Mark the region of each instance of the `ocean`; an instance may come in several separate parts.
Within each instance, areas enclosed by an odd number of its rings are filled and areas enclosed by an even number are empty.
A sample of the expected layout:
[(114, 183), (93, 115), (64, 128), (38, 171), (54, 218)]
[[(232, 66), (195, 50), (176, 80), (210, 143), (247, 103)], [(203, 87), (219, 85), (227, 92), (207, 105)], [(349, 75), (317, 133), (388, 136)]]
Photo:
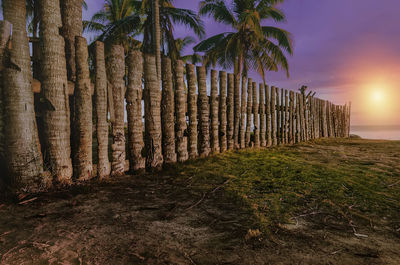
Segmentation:
[(364, 126), (359, 125), (355, 126), (351, 126), (351, 134), (354, 134), (359, 136), (365, 139), (374, 139), (395, 140), (400, 140), (400, 125), (382, 126)]

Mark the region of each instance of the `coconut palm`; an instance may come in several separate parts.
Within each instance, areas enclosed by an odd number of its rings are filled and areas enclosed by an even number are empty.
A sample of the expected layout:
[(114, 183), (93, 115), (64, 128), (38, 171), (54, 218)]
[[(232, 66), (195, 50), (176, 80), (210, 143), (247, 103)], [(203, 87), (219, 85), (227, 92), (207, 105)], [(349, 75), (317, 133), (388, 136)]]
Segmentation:
[[(182, 61), (186, 63), (191, 62), (189, 63), (196, 64), (202, 62), (202, 57), (200, 54), (196, 53), (191, 54), (187, 55), (182, 55), (182, 53), (186, 47), (190, 45), (195, 43), (197, 41), (191, 36), (187, 36), (183, 38), (179, 38), (175, 39), (175, 45), (178, 56)], [(168, 56), (170, 57), (173, 55), (170, 53), (168, 53)]]
[[(187, 9), (177, 8), (173, 5), (171, 0), (158, 0), (159, 4), (159, 18), (161, 45), (162, 53), (165, 55), (169, 54), (172, 59), (179, 59), (178, 47), (177, 47), (174, 36), (174, 25), (177, 24), (183, 25), (189, 28), (199, 37), (203, 36), (204, 32), (204, 28), (203, 23), (197, 14), (191, 10)], [(153, 41), (152, 32), (153, 32), (152, 3), (153, 0), (147, 0), (137, 1), (133, 0), (133, 5), (135, 9), (141, 9), (142, 14), (145, 15), (145, 19), (143, 23), (143, 40), (144, 48), (150, 50), (145, 50), (145, 52), (151, 52), (151, 49)]]
[(241, 73), (245, 76), (250, 68), (257, 70), (265, 80), (265, 71), (277, 71), (279, 67), (288, 73), (289, 67), (285, 53), (292, 54), (292, 43), (290, 33), (280, 28), (269, 26), (261, 26), (262, 20), (271, 19), (277, 22), (283, 21), (285, 18), (284, 14), (275, 6), (284, 0), (233, 0), (232, 5), (228, 7), (223, 0), (203, 0), (200, 4), (200, 14), (212, 17), (218, 22), (231, 26), (233, 31), (221, 33), (204, 40), (194, 47), (194, 51), (205, 52), (205, 58), (207, 63), (215, 64), (217, 63), (225, 68), (234, 67), (235, 74)]
[(83, 23), (84, 31), (92, 32), (98, 34), (96, 40), (104, 42), (107, 50), (114, 44), (122, 45), (127, 52), (131, 48), (137, 48), (141, 46), (141, 42), (135, 39), (136, 36), (140, 34), (142, 25), (142, 18), (138, 9), (135, 9), (135, 5), (131, 5), (132, 0), (105, 0), (105, 3), (102, 9), (93, 15), (90, 21), (84, 21)]

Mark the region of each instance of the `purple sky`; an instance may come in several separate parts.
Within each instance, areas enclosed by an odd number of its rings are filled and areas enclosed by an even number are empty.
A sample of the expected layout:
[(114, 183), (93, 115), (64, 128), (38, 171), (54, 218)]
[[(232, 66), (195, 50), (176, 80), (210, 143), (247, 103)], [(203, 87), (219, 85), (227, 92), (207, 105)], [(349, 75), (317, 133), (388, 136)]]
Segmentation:
[[(278, 25), (292, 33), (294, 37), (294, 55), (290, 59), (290, 79), (283, 72), (267, 74), (267, 83), (294, 90), (304, 84), (316, 92), (319, 97), (331, 100), (339, 105), (351, 100), (353, 104), (353, 124), (400, 124), (400, 115), (394, 115), (400, 112), (400, 86), (400, 0), (288, 0), (281, 6), (287, 17), (287, 21)], [(207, 36), (230, 30), (227, 26), (215, 23), (212, 19), (204, 18), (206, 32)], [(199, 0), (174, 0), (175, 6), (198, 11)], [(103, 1), (99, 0), (87, 0), (89, 10), (83, 15), (87, 20), (92, 14), (101, 8)], [(368, 94), (373, 94), (375, 90), (379, 90), (385, 97), (386, 102), (369, 102)], [(177, 37), (182, 37), (192, 33), (178, 26), (175, 33)], [(371, 112), (371, 108), (381, 109), (382, 104), (386, 105), (386, 110)], [(262, 81), (255, 72), (251, 75), (258, 81)], [(266, 25), (274, 22), (266, 21)]]

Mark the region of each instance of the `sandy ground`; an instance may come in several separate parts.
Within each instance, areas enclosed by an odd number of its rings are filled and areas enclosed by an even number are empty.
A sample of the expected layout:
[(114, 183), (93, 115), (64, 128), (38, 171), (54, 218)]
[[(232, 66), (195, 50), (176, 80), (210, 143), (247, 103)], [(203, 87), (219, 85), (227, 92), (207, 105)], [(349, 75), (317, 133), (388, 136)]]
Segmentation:
[(163, 173), (158, 175), (127, 176), (107, 182), (77, 186), (68, 190), (58, 191), (23, 198), (22, 201), (34, 199), (22, 205), (14, 202), (0, 202), (0, 264), (400, 264), (400, 241), (399, 234), (394, 234), (379, 228), (369, 231), (367, 235), (355, 236), (348, 226), (343, 226), (343, 221), (333, 216), (308, 215), (295, 217), (296, 223), (278, 226), (275, 231), (259, 235), (257, 231), (249, 232), (252, 227), (249, 215), (241, 210), (225, 196), (223, 188), (202, 195), (192, 190), (186, 182), (178, 182), (172, 173)]

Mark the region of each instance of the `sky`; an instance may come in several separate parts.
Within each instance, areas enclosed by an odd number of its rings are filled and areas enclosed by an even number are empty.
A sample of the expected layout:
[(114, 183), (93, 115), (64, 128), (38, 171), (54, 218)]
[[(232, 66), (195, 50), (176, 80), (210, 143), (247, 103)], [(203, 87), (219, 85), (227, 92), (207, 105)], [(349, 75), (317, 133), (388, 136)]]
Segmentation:
[[(265, 21), (263, 25), (272, 25), (281, 27), (292, 33), (294, 40), (294, 55), (289, 58), (290, 74), (289, 79), (284, 72), (271, 72), (267, 74), (267, 83), (287, 89), (295, 90), (304, 85), (316, 92), (318, 97), (330, 100), (338, 105), (352, 101), (352, 124), (365, 125), (400, 125), (400, 0), (287, 0), (279, 6), (285, 13), (287, 18), (285, 22), (277, 24), (271, 21)], [(230, 30), (229, 26), (218, 24), (209, 18), (203, 18), (205, 25), (206, 37)], [(175, 7), (187, 8), (197, 11), (199, 6), (199, 0), (173, 0)], [(89, 19), (93, 13), (101, 8), (103, 0), (87, 0), (89, 9), (84, 13), (84, 18)], [(174, 33), (178, 38), (193, 34), (184, 27), (177, 26)], [(251, 73), (252, 77), (257, 81), (262, 81), (256, 73)], [(193, 52), (187, 49), (188, 54)]]

